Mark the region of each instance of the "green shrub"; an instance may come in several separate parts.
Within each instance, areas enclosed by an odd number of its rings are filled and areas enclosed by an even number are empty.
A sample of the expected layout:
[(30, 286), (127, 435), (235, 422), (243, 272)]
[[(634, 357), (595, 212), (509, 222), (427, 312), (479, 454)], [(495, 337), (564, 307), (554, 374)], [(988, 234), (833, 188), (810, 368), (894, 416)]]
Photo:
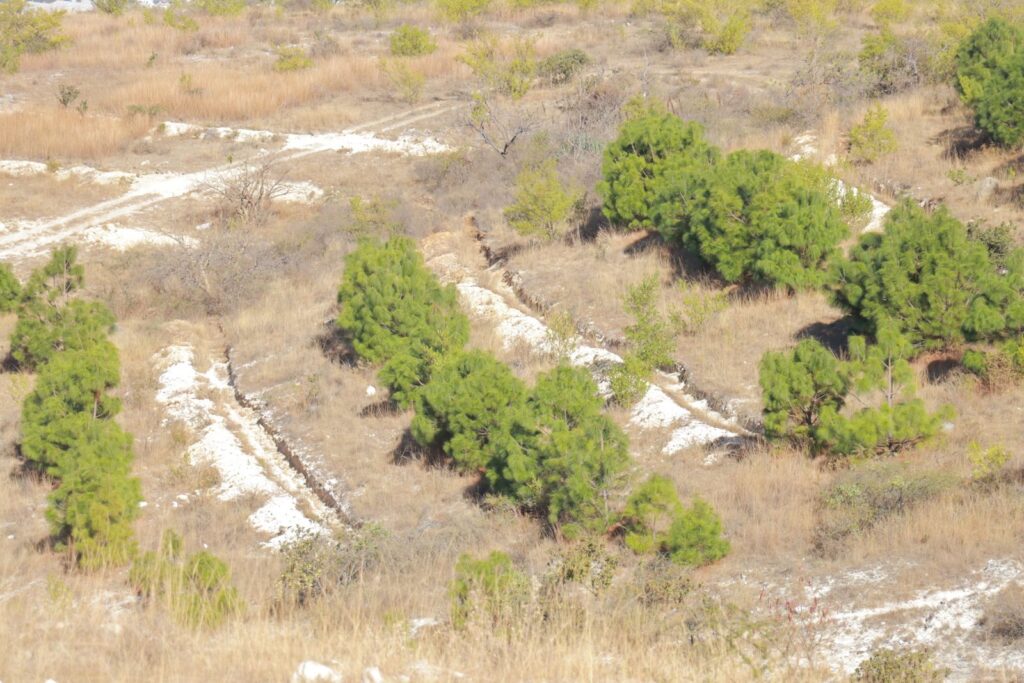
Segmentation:
[(511, 45), (511, 54), (493, 36), (485, 35), (470, 44), (458, 60), (466, 64), (483, 83), (494, 90), (515, 100), (522, 98), (530, 88), (537, 71), (537, 65), (533, 41), (526, 39), (515, 39)]
[(528, 407), (526, 388), (506, 366), (492, 356), (482, 351), (454, 352), (437, 364), (427, 384), (414, 395), (416, 413), (411, 425), (411, 434), (420, 445), (441, 449), (462, 472), (482, 472), (491, 485), (501, 488), (505, 467), (515, 467), (517, 462), (534, 461), (528, 445), (534, 434), (533, 420)]
[(432, 364), (439, 358), (465, 344), (469, 334), (469, 321), (458, 307), (456, 290), (450, 286), (442, 286), (426, 267), (412, 239), (395, 237), (382, 244), (364, 242), (346, 258), (346, 266), (338, 297), (341, 309), (338, 319), (338, 326), (350, 336), (353, 348), (360, 357), (371, 363), (383, 365), (379, 376), (390, 387), (393, 397), (402, 405), (410, 405), (413, 390), (427, 380)]
[(16, 310), (16, 306), (21, 294), (21, 285), (19, 281), (8, 266), (4, 263), (0, 263), (0, 314), (9, 313)]
[(172, 0), (165, 9), (163, 13), (163, 20), (164, 24), (179, 31), (188, 32), (194, 32), (199, 30), (199, 23), (192, 17), (185, 13), (184, 3), (180, 0)]
[(656, 216), (662, 197), (673, 197), (676, 204), (683, 203), (693, 194), (695, 187), (719, 158), (718, 150), (705, 141), (703, 128), (698, 123), (686, 122), (671, 114), (660, 104), (634, 103), (627, 119), (621, 126), (618, 137), (605, 148), (602, 167), (603, 180), (598, 184), (598, 191), (603, 199), (603, 213), (612, 224), (631, 229), (658, 229), (665, 236), (669, 225), (675, 225), (678, 214), (685, 213), (686, 206), (679, 206), (677, 211), (664, 211), (665, 215)]
[(851, 161), (855, 163), (873, 163), (882, 157), (896, 151), (898, 146), (895, 132), (887, 126), (888, 113), (882, 105), (876, 104), (869, 109), (862, 122), (852, 127), (849, 134), (849, 152)]
[(968, 458), (971, 465), (971, 478), (975, 483), (988, 484), (994, 482), (1011, 456), (1010, 452), (1001, 446), (994, 446), (984, 449), (976, 442), (972, 442), (969, 447)]
[(57, 49), (68, 43), (70, 39), (60, 31), (65, 11), (52, 12), (39, 9), (28, 9), (26, 0), (5, 0), (0, 6), (0, 71), (11, 73), (18, 71), (22, 54), (35, 54)]
[(922, 83), (928, 75), (926, 69), (927, 61), (921, 53), (921, 45), (905, 37), (898, 36), (885, 26), (879, 33), (866, 35), (862, 41), (862, 48), (858, 55), (859, 70), (870, 86), (871, 94), (883, 96), (907, 90)]
[(930, 215), (908, 200), (887, 215), (885, 232), (863, 235), (848, 259), (839, 263), (835, 269), (836, 303), (856, 317), (860, 328), (873, 334), (884, 321), (893, 320), (914, 346), (932, 349), (959, 344), (966, 340), (996, 339), (1024, 328), (1024, 277), (1016, 265), (1003, 274), (996, 271), (984, 245), (969, 239), (965, 227), (943, 208)]
[(120, 370), (116, 350), (108, 341), (84, 350), (60, 352), (40, 368), (35, 388), (25, 399), (22, 411), (22, 453), (28, 461), (50, 476), (60, 477), (70, 449), (74, 454), (75, 432), (81, 422), (109, 419), (120, 411), (120, 400), (106, 393), (119, 383)]
[(282, 46), (275, 49), (277, 57), (273, 67), (276, 72), (289, 72), (307, 69), (313, 66), (313, 61), (305, 51), (298, 47), (286, 47)]
[(689, 285), (686, 281), (680, 279), (679, 286), (681, 300), (678, 323), (685, 334), (695, 334), (701, 331), (713, 317), (727, 308), (729, 304), (728, 294), (724, 291), (714, 291), (710, 292), (702, 288)]
[(98, 10), (103, 13), (117, 16), (121, 15), (129, 4), (129, 0), (93, 0), (92, 5)]
[(677, 332), (682, 323), (677, 316), (665, 316), (657, 309), (658, 280), (655, 275), (629, 288), (624, 298), (624, 310), (633, 317), (633, 322), (625, 328), (625, 336), (631, 348), (624, 358), (624, 362), (614, 367), (610, 374), (611, 388), (615, 400), (622, 405), (629, 405), (636, 402), (646, 389), (648, 377), (656, 369), (670, 369), (675, 363), (673, 357)]
[(679, 239), (711, 266), (728, 282), (775, 284), (793, 290), (817, 287), (825, 284), (828, 266), (838, 253), (838, 243), (848, 235), (848, 228), (842, 219), (829, 182), (820, 169), (792, 162), (770, 151), (732, 153), (708, 174), (701, 189), (690, 195), (674, 193), (672, 213), (679, 218), (676, 225), (659, 226), (667, 239)]
[[(815, 451), (840, 455), (897, 453), (935, 435), (950, 411), (945, 408), (936, 413), (929, 413), (921, 400), (914, 397), (914, 373), (908, 361), (913, 351), (911, 344), (891, 323), (878, 329), (876, 344), (868, 345), (863, 337), (850, 337), (850, 360), (842, 363), (816, 341), (804, 339), (791, 354), (768, 352), (762, 359), (760, 377), (765, 408), (765, 434), (770, 438), (789, 438), (810, 443)], [(862, 408), (850, 415), (841, 411), (851, 393)]]
[(449, 589), (452, 623), (458, 629), (465, 629), (472, 620), (479, 620), (490, 626), (507, 626), (521, 616), (530, 599), (529, 579), (515, 567), (510, 557), (502, 552), (494, 551), (488, 557), (478, 560), (467, 554), (460, 556), (455, 567), (456, 575)]
[(407, 24), (403, 24), (394, 31), (390, 38), (390, 53), (395, 56), (404, 57), (410, 57), (427, 55), (433, 53), (437, 48), (437, 44), (428, 30)]
[(133, 564), (129, 578), (130, 583), (144, 598), (161, 600), (179, 622), (194, 628), (216, 627), (226, 619), (242, 611), (244, 605), (237, 591), (231, 584), (230, 570), (227, 564), (205, 550), (183, 559), (181, 538), (171, 531), (165, 531), (161, 541), (161, 549), (157, 552), (147, 552)]
[(504, 210), (505, 218), (518, 233), (524, 236), (540, 236), (549, 240), (564, 235), (568, 228), (568, 220), (574, 208), (580, 200), (581, 193), (565, 185), (560, 179), (554, 159), (547, 159), (539, 164), (527, 166), (521, 170), (516, 179), (516, 189), (513, 203)]
[(980, 26), (962, 42), (956, 54), (956, 78), (955, 83), (962, 100), (974, 111), (976, 126), (1000, 145), (1015, 146), (1024, 138), (1024, 51), (1024, 29), (999, 18), (992, 18)]
[(212, 16), (237, 16), (245, 10), (247, 4), (247, 0), (195, 0), (195, 4), (204, 12)]
[(671, 480), (659, 475), (653, 475), (629, 497), (622, 516), (626, 544), (635, 552), (642, 554), (657, 552), (665, 555), (676, 564), (702, 567), (726, 556), (730, 550), (730, 543), (723, 538), (720, 519), (710, 506), (698, 498), (689, 510), (683, 505)]
[(984, 245), (994, 266), (1000, 270), (1007, 270), (1015, 265), (1012, 261), (1019, 257), (1020, 253), (1016, 246), (1015, 240), (1016, 226), (1011, 223), (1005, 222), (995, 226), (987, 226), (983, 220), (978, 220), (967, 223), (968, 238)]
[(436, 0), (437, 7), (442, 16), (449, 21), (460, 23), (465, 23), (485, 12), (491, 4), (491, 0)]
[(936, 666), (927, 652), (914, 650), (900, 651), (889, 649), (880, 649), (875, 651), (857, 667), (851, 680), (866, 683), (939, 683), (946, 679), (946, 671)]
[(907, 5), (906, 0), (876, 0), (871, 9), (871, 15), (875, 22), (880, 26), (886, 26), (904, 21), (909, 17), (911, 8)]
[(394, 199), (386, 200), (376, 195), (367, 200), (357, 195), (349, 199), (350, 220), (345, 230), (358, 239), (386, 239), (400, 235), (404, 226), (400, 220), (396, 219), (395, 212), (398, 204)]
[(537, 67), (537, 75), (553, 85), (566, 83), (573, 79), (575, 75), (590, 63), (590, 57), (583, 51), (577, 48), (570, 48), (558, 52), (542, 60)]

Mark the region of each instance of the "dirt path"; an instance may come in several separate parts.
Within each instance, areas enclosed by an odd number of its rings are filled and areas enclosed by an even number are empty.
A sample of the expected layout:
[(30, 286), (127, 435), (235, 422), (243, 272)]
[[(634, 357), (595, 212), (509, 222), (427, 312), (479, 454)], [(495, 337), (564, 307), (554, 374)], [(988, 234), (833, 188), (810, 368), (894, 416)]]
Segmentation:
[[(177, 135), (210, 133), (213, 137), (270, 140), (281, 142), (278, 150), (196, 172), (179, 174), (165, 173), (136, 176), (125, 193), (118, 197), (46, 221), (14, 222), (5, 231), (0, 215), (0, 261), (15, 262), (38, 255), (58, 244), (123, 218), (138, 214), (168, 201), (199, 192), (213, 184), (229, 181), (245, 170), (254, 159), (282, 162), (295, 161), (318, 153), (346, 151), (353, 153), (380, 151), (418, 155), (444, 151), (445, 146), (429, 138), (418, 139), (407, 135), (394, 140), (377, 136), (454, 111), (458, 104), (440, 101), (361, 124), (336, 133), (310, 134), (278, 134), (273, 132), (222, 128), (208, 129), (188, 124), (165, 123), (164, 130)], [(168, 236), (155, 233), (156, 239), (169, 240)], [(14, 166), (19, 162), (7, 161), (5, 165)]]

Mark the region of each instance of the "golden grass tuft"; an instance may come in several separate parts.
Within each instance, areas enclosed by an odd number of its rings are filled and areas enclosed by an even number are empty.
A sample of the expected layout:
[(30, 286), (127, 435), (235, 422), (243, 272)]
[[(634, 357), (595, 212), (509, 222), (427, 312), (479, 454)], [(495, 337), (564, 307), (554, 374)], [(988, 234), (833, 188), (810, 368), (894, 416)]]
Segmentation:
[(147, 119), (140, 117), (117, 117), (102, 115), (84, 115), (55, 105), (51, 107), (36, 107), (0, 115), (0, 156), (33, 159), (91, 159), (126, 149), (129, 143), (142, 135), (150, 128), (151, 124)]

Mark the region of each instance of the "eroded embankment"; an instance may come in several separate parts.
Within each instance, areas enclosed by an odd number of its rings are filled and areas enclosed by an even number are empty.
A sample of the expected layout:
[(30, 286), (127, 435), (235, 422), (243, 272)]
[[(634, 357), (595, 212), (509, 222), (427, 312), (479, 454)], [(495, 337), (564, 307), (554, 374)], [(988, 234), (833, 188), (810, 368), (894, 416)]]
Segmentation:
[(186, 425), (194, 435), (187, 452), (191, 465), (214, 467), (220, 480), (214, 489), (218, 498), (228, 502), (248, 495), (260, 498), (259, 506), (249, 517), (250, 526), (271, 537), (264, 545), (277, 548), (303, 535), (328, 533), (330, 529), (347, 521), (347, 510), (329, 481), (317, 479), (315, 471), (268, 426), (267, 422), (234, 385), (229, 360), (212, 361), (208, 370), (201, 373), (196, 368), (194, 349), (190, 344), (180, 343), (166, 348), (154, 356), (154, 363), (159, 373), (157, 401), (165, 406), (168, 415), (167, 422), (176, 421)]
[[(609, 395), (608, 370), (624, 361), (619, 355), (605, 348), (588, 344), (581, 336), (560, 342), (542, 320), (509, 304), (516, 299), (515, 293), (500, 279), (489, 287), (482, 285), (479, 277), (487, 274), (474, 272), (459, 262), (449, 241), (456, 238), (450, 233), (440, 233), (427, 238), (423, 244), (427, 263), (443, 281), (454, 283), (465, 306), (473, 317), (490, 322), (506, 349), (524, 345), (539, 354), (554, 355), (567, 350), (565, 355), (571, 364), (589, 369), (594, 375), (603, 394)], [(738, 447), (753, 435), (735, 421), (717, 412), (708, 403), (690, 395), (678, 378), (665, 375), (665, 388), (656, 383), (650, 383), (631, 413), (630, 424), (642, 429), (669, 430), (670, 434), (662, 452), (670, 455), (695, 446), (709, 447), (715, 450)]]

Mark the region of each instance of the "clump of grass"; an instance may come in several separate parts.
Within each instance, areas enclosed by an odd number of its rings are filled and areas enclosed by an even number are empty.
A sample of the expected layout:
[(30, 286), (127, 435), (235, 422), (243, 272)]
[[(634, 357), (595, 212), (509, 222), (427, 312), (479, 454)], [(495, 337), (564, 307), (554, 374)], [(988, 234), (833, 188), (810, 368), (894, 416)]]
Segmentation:
[(280, 72), (290, 72), (304, 70), (313, 66), (313, 60), (305, 51), (298, 47), (286, 47), (282, 46), (275, 49), (277, 57), (274, 66), (274, 70)]

